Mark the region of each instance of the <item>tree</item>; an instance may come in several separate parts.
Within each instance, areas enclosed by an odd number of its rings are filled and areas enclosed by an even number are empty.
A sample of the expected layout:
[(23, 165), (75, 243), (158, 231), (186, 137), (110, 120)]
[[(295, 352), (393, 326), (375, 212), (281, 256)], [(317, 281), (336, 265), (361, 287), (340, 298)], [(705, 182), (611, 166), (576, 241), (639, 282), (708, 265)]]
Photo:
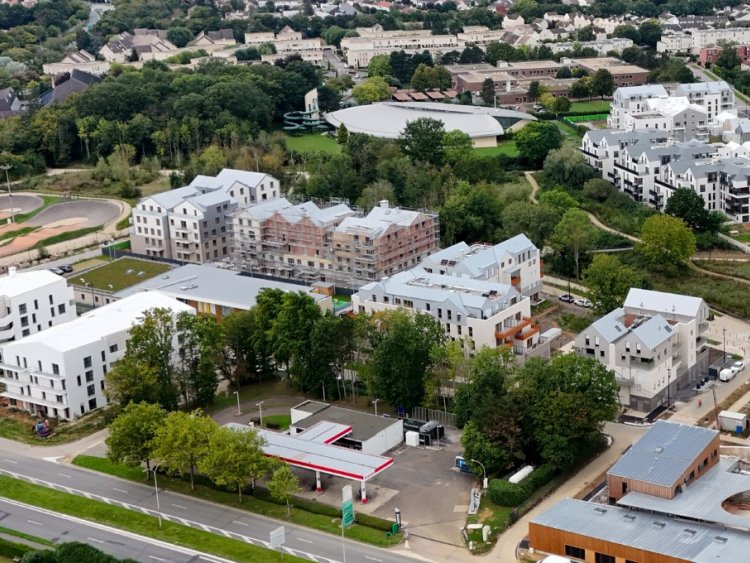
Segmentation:
[(590, 265), (584, 272), (584, 280), (588, 288), (587, 297), (591, 300), (596, 315), (604, 315), (617, 308), (622, 306), (630, 288), (643, 286), (643, 278), (637, 271), (623, 264), (616, 256), (608, 254), (596, 254)]
[(274, 471), (271, 478), (268, 482), (268, 487), (269, 491), (274, 498), (285, 503), (287, 508), (287, 516), (289, 517), (291, 509), (290, 500), (292, 496), (299, 492), (300, 489), (298, 480), (287, 464), (283, 464)]
[(556, 74), (556, 78), (561, 79), (568, 79), (573, 77), (572, 71), (571, 71), (570, 67), (566, 66), (561, 66), (558, 70)]
[(611, 96), (615, 88), (614, 76), (606, 69), (603, 68), (596, 71), (591, 77), (590, 86), (591, 94), (595, 96), (598, 95), (603, 98), (606, 96)]
[(470, 157), (473, 150), (473, 142), (470, 136), (462, 131), (457, 129), (455, 130), (444, 132), (442, 144), (446, 161), (453, 164), (459, 161)]
[(543, 192), (538, 197), (539, 205), (550, 208), (561, 217), (570, 209), (577, 208), (579, 203), (568, 193), (561, 189), (557, 188), (555, 189)]
[(480, 241), (495, 241), (501, 238), (502, 226), (498, 220), (502, 213), (504, 205), (497, 186), (485, 183), (474, 185), (462, 180), (446, 200), (440, 211), (440, 221), (443, 233), (443, 240), (446, 245), (459, 241), (475, 242)]
[(167, 415), (162, 426), (157, 429), (154, 439), (154, 447), (153, 456), (168, 473), (183, 475), (187, 470), (190, 475), (191, 490), (194, 490), (194, 474), (197, 467), (208, 453), (211, 436), (219, 428), (216, 422), (209, 418), (204, 416), (199, 409), (191, 413), (179, 411), (172, 412)]
[(341, 123), (336, 132), (336, 137), (338, 145), (346, 145), (347, 141), (348, 141), (349, 135), (348, 131), (345, 125)]
[(553, 111), (554, 103), (555, 103), (555, 99), (554, 95), (548, 92), (544, 92), (539, 99), (539, 103), (548, 111)]
[(582, 41), (580, 42), (589, 41), (594, 41), (596, 38), (594, 31), (593, 26), (589, 25), (584, 27), (577, 30), (576, 37), (577, 41)]
[(496, 96), (495, 86), (494, 82), (492, 78), (487, 78), (482, 82), (482, 87), (480, 92), (480, 96), (484, 103), (488, 106), (493, 106), (495, 102)]
[(421, 313), (411, 314), (405, 311), (399, 309), (386, 312), (380, 319), (370, 338), (373, 350), (366, 380), (371, 394), (394, 406), (401, 406), (408, 410), (421, 403), (423, 398), (425, 377), (431, 362), (433, 348), (442, 345), (445, 335), (441, 324), (432, 317)]
[(579, 209), (569, 209), (565, 213), (560, 221), (557, 225), (550, 240), (550, 244), (557, 252), (561, 253), (570, 252), (573, 256), (575, 264), (575, 276), (577, 280), (580, 276), (580, 260), (581, 254), (585, 252), (590, 248), (594, 241), (596, 236), (596, 229), (590, 221), (586, 213)]
[(534, 80), (530, 82), (529, 87), (527, 94), (528, 98), (533, 101), (537, 100), (541, 95), (543, 93), (543, 89), (539, 81)]
[(569, 99), (565, 95), (556, 97), (552, 107), (552, 111), (557, 114), (566, 113), (570, 111), (572, 105)]
[(641, 241), (636, 248), (638, 252), (645, 256), (654, 269), (664, 269), (682, 264), (696, 252), (696, 241), (695, 237), (683, 220), (669, 215), (653, 215), (645, 220), (641, 232)]
[(437, 119), (429, 118), (419, 118), (407, 123), (399, 139), (399, 143), (403, 151), (414, 162), (425, 162), (437, 166), (443, 163), (443, 140), (445, 133), (443, 122)]
[(536, 121), (528, 124), (515, 134), (516, 144), (519, 151), (519, 155), (533, 167), (537, 167), (542, 164), (549, 151), (559, 148), (562, 142), (562, 135), (556, 124), (540, 121)]
[(328, 44), (331, 45), (339, 46), (341, 41), (344, 37), (347, 30), (335, 25), (331, 25), (323, 34), (323, 37)]
[(542, 248), (548, 240), (561, 216), (552, 208), (545, 206), (535, 205), (527, 201), (509, 203), (502, 211), (502, 221), (504, 237), (509, 238), (519, 234), (525, 234), (538, 248)]
[(105, 376), (105, 394), (109, 400), (118, 404), (123, 407), (132, 402), (158, 403), (162, 395), (162, 387), (159, 381), (158, 371), (156, 367), (137, 360), (133, 357), (126, 354), (122, 359), (117, 362)]
[(134, 467), (145, 462), (148, 468), (153, 454), (153, 440), (157, 430), (164, 422), (167, 413), (158, 405), (144, 402), (136, 403), (130, 402), (109, 426), (109, 435), (105, 441), (108, 449), (107, 456), (112, 461)]
[(275, 318), (272, 323), (271, 333), (273, 341), (274, 356), (278, 365), (285, 364), (289, 365), (290, 374), (295, 383), (306, 391), (315, 391), (317, 386), (309, 383), (306, 378), (307, 370), (304, 361), (306, 352), (310, 349), (311, 343), (310, 337), (315, 325), (322, 316), (321, 311), (312, 298), (301, 292), (283, 293)]
[(207, 452), (198, 463), (198, 469), (215, 483), (238, 491), (239, 502), (242, 502), (242, 490), (247, 484), (250, 479), (254, 480), (263, 477), (270, 472), (273, 462), (265, 456), (262, 447), (265, 441), (253, 430), (235, 430), (222, 427), (217, 429), (210, 435)]
[(371, 77), (379, 76), (385, 78), (391, 76), (391, 59), (389, 55), (383, 54), (381, 55), (375, 55), (370, 61), (368, 68), (368, 76)]
[(544, 161), (544, 174), (556, 184), (568, 189), (580, 189), (587, 180), (593, 177), (596, 173), (591, 167), (587, 165), (581, 153), (571, 145), (567, 144), (557, 149), (550, 151)]
[(568, 93), (571, 98), (578, 98), (578, 99), (591, 96), (590, 77), (583, 77), (572, 84), (569, 89)]
[(221, 331), (213, 316), (203, 315), (196, 315), (185, 312), (177, 316), (176, 329), (180, 335), (179, 357), (180, 361), (179, 367), (176, 371), (178, 386), (185, 405), (204, 406), (212, 400), (218, 386), (218, 373), (222, 346)]
[(722, 69), (722, 77), (732, 81), (740, 68), (742, 62), (737, 52), (736, 45), (730, 42), (721, 45), (721, 51), (714, 65)]
[(381, 76), (374, 76), (361, 83), (354, 86), (352, 90), (352, 95), (359, 104), (368, 104), (389, 99), (391, 95), (388, 83)]
[(698, 193), (691, 189), (687, 188), (679, 188), (674, 191), (668, 200), (664, 212), (669, 215), (680, 218), (692, 229), (698, 231), (707, 231), (712, 225), (709, 211), (705, 207), (705, 203), (702, 197)]
[(485, 58), (484, 52), (478, 46), (474, 45), (469, 45), (462, 51), (459, 60), (460, 64), (476, 64), (484, 62)]
[(640, 48), (633, 45), (622, 50), (621, 57), (624, 62), (631, 64), (635, 64), (640, 62), (643, 54)]
[(176, 27), (168, 29), (167, 34), (167, 40), (174, 44), (176, 47), (180, 48), (184, 47), (193, 39), (193, 35), (191, 31), (187, 28), (183, 27)]
[(630, 25), (626, 25), (618, 25), (614, 30), (612, 36), (618, 38), (624, 38), (631, 39), (635, 45), (639, 44), (641, 39), (639, 31), (634, 27)]
[(638, 30), (640, 35), (641, 44), (646, 45), (653, 48), (656, 47), (656, 43), (661, 39), (662, 31), (661, 25), (656, 20), (647, 20), (640, 25)]

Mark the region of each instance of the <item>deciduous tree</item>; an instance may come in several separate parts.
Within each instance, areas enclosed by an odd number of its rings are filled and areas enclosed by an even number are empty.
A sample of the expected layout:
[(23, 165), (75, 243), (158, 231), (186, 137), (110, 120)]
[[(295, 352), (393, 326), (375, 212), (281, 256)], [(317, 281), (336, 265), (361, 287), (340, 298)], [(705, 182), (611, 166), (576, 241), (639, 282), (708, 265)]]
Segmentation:
[(368, 104), (389, 99), (391, 96), (388, 83), (381, 76), (374, 76), (359, 84), (355, 85), (352, 91), (352, 95), (359, 104)]
[(599, 315), (604, 315), (617, 308), (622, 306), (629, 290), (634, 287), (640, 287), (643, 283), (643, 277), (635, 270), (623, 264), (616, 256), (608, 254), (596, 254), (590, 265), (584, 272), (584, 279), (588, 289), (587, 296), (592, 303), (595, 313)]
[(298, 480), (287, 464), (283, 464), (274, 471), (272, 476), (268, 483), (268, 487), (269, 491), (273, 497), (280, 501), (285, 502), (287, 509), (287, 516), (290, 516), (291, 509), (290, 500), (300, 489)]
[(515, 138), (520, 156), (530, 163), (534, 167), (540, 166), (550, 151), (559, 148), (562, 142), (562, 135), (557, 126), (552, 123), (541, 121), (529, 123), (518, 132)]
[(655, 215), (648, 218), (644, 223), (640, 235), (641, 241), (636, 248), (650, 263), (653, 268), (659, 270), (682, 264), (696, 252), (696, 241), (695, 237), (683, 220), (669, 215)]
[(445, 133), (443, 122), (437, 119), (429, 118), (419, 118), (413, 121), (409, 121), (400, 136), (399, 142), (404, 153), (408, 155), (413, 162), (424, 162), (435, 165), (440, 165), (443, 161), (443, 141)]
[(153, 440), (158, 429), (164, 424), (166, 413), (159, 405), (144, 402), (136, 403), (130, 402), (109, 426), (109, 434), (105, 441), (108, 449), (107, 455), (112, 461), (130, 466), (137, 466), (144, 462), (150, 468), (150, 460), (153, 455), (154, 445)]
[(552, 247), (559, 252), (571, 252), (575, 263), (575, 274), (576, 278), (580, 278), (580, 258), (583, 253), (590, 248), (594, 241), (596, 236), (596, 230), (585, 212), (579, 209), (569, 209), (565, 213), (560, 221), (557, 225), (550, 240)]

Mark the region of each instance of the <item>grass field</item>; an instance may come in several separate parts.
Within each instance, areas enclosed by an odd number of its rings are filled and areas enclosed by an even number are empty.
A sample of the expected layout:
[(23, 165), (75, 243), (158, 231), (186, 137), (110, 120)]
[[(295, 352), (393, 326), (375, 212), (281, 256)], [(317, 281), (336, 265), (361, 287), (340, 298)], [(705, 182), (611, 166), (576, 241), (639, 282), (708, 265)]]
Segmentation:
[(139, 187), (143, 196), (147, 196), (152, 195), (166, 191), (170, 190), (170, 181), (168, 176), (160, 175), (160, 177), (153, 181), (143, 185)]
[(482, 542), (482, 529), (468, 530), (468, 534), (469, 540), (474, 542), (475, 549), (472, 553), (480, 554), (489, 550), (495, 543), (499, 534), (505, 527), (513, 508), (495, 505), (487, 496), (481, 498), (479, 510), (476, 515), (471, 515), (467, 516), (466, 524), (478, 524), (489, 525), (491, 529), (490, 541), (486, 542)]
[(100, 226), (87, 227), (82, 229), (64, 232), (44, 239), (37, 242), (32, 248), (39, 248), (71, 240), (77, 239), (101, 230), (104, 227)]
[(574, 128), (569, 124), (559, 121), (555, 120), (553, 123), (560, 129), (564, 136), (571, 138), (575, 140), (582, 138), (578, 133), (575, 128)]
[(270, 425), (276, 426), (279, 430), (284, 431), (288, 429), (291, 424), (291, 416), (283, 414), (277, 414), (275, 415), (267, 415), (263, 417), (264, 426), (268, 427)]
[(155, 517), (81, 497), (61, 492), (0, 475), (0, 489), (5, 497), (22, 502), (107, 525), (171, 543), (188, 547), (237, 561), (251, 562), (282, 561), (295, 562), (303, 559), (247, 544), (241, 541), (225, 538), (212, 533), (183, 526), (164, 520), (161, 528), (157, 525)]
[(750, 262), (717, 261), (703, 260), (695, 261), (696, 265), (706, 270), (745, 279), (750, 281)]
[(484, 156), (491, 156), (503, 154), (512, 157), (516, 157), (519, 153), (515, 141), (511, 140), (501, 142), (495, 147), (483, 147), (474, 149), (475, 153)]
[[(339, 509), (318, 502), (294, 497), (291, 502), (293, 508), (288, 518), (286, 506), (272, 501), (265, 490), (258, 486), (256, 493), (244, 495), (241, 504), (236, 493), (213, 488), (196, 482), (195, 491), (191, 491), (189, 482), (180, 478), (159, 475), (159, 486), (168, 490), (254, 513), (334, 534), (341, 533), (337, 519), (331, 515)], [(72, 461), (76, 465), (134, 481), (144, 483), (144, 474), (141, 468), (132, 468), (110, 462), (108, 459), (91, 456), (78, 456)], [(346, 534), (348, 538), (383, 547), (399, 544), (402, 539), (401, 535), (386, 537), (384, 530), (358, 523), (347, 529)], [(372, 519), (384, 525), (388, 524), (382, 519), (357, 515), (362, 520)], [(306, 510), (305, 505), (317, 511)]]
[(12, 413), (4, 408), (0, 410), (0, 437), (34, 445), (50, 446), (74, 441), (82, 438), (105, 427), (103, 414), (101, 410), (87, 415), (76, 421), (58, 425), (52, 424), (54, 431), (47, 439), (42, 438), (32, 432), (32, 425), (36, 422), (35, 418), (18, 412)]
[(170, 266), (166, 264), (141, 260), (132, 258), (121, 258), (110, 263), (95, 269), (78, 278), (73, 279), (74, 284), (91, 284), (94, 288), (113, 291), (115, 292), (131, 286), (170, 270)]
[(573, 112), (609, 113), (611, 102), (607, 100), (591, 100), (587, 101), (577, 101), (572, 103), (570, 111)]
[(307, 135), (295, 136), (288, 135), (286, 141), (287, 149), (292, 152), (309, 153), (321, 152), (331, 154), (337, 154), (341, 152), (341, 147), (337, 144), (336, 140), (329, 136), (318, 133), (305, 134)]

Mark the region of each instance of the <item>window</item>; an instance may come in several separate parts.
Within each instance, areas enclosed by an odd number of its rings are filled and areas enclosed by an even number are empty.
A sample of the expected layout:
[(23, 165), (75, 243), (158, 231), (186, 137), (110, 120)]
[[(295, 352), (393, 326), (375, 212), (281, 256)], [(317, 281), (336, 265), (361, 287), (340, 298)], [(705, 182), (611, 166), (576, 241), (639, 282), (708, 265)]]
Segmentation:
[(30, 335), (30, 330), (28, 329), (23, 329), (22, 332), (22, 336), (25, 337)]
[(97, 403), (95, 398), (93, 398), (89, 400), (88, 407), (89, 405), (89, 410), (93, 410), (97, 408)]
[(576, 547), (575, 546), (565, 545), (565, 555), (567, 556), (585, 560), (586, 556), (585, 549)]
[(19, 312), (21, 315), (25, 315), (27, 312), (27, 308), (26, 304), (20, 304), (19, 307)]
[(81, 377), (79, 374), (77, 377), (77, 385), (80, 387), (82, 383), (81, 378)]
[(29, 322), (28, 317), (24, 316), (25, 317), (21, 317), (21, 326), (24, 327), (28, 326), (29, 324)]
[(63, 314), (66, 312), (66, 308), (64, 304), (59, 304), (58, 306), (58, 310), (59, 314)]
[(104, 350), (102, 350), (101, 353), (101, 358), (102, 362), (105, 362), (106, 360), (106, 355)]
[(84, 366), (85, 368), (89, 368), (92, 367), (92, 357), (90, 356), (84, 358)]
[(95, 386), (94, 384), (87, 386), (87, 395), (90, 396), (95, 395), (96, 391)]
[(35, 299), (34, 302), (34, 309), (37, 310), (38, 310), (39, 306), (38, 308), (38, 300)]
[(94, 378), (93, 371), (91, 370), (87, 371), (85, 373), (86, 382), (92, 382)]
[(59, 375), (60, 373), (58, 364), (52, 363), (52, 373), (55, 375)]
[(602, 554), (597, 552), (596, 554), (595, 552), (595, 563), (616, 563), (615, 561), (615, 557), (610, 555)]

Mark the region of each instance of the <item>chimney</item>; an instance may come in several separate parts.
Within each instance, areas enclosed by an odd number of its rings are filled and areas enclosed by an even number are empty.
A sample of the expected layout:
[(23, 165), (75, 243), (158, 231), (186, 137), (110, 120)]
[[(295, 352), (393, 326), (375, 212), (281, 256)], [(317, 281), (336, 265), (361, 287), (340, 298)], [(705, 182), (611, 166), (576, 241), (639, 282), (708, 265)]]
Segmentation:
[(379, 207), (386, 209), (390, 208), (389, 207), (389, 201), (387, 200), (381, 200), (379, 203)]
[(8, 269), (8, 275), (9, 277), (13, 277), (16, 275), (17, 269), (15, 266), (10, 266)]

